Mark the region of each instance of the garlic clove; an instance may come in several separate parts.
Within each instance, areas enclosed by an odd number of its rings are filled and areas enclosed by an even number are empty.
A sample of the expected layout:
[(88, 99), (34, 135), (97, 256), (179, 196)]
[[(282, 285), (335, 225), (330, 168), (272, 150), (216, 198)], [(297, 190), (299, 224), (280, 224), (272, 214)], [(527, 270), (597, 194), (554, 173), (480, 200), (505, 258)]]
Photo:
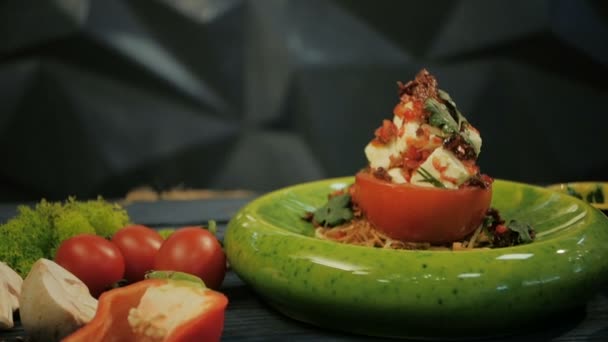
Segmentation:
[(9, 291), (8, 286), (5, 279), (0, 278), (0, 330), (12, 328), (14, 326), (13, 317), (13, 313), (11, 295)]
[(39, 259), (34, 265), (23, 283), (20, 299), (20, 315), (23, 328), (33, 341), (57, 341), (73, 332), (91, 320), (97, 310), (97, 300), (91, 296), (85, 284), (71, 273), (51, 260)]
[(4, 262), (0, 262), (0, 282), (5, 281), (10, 298), (12, 311), (16, 311), (19, 307), (19, 297), (21, 290), (23, 280), (19, 274), (17, 273)]

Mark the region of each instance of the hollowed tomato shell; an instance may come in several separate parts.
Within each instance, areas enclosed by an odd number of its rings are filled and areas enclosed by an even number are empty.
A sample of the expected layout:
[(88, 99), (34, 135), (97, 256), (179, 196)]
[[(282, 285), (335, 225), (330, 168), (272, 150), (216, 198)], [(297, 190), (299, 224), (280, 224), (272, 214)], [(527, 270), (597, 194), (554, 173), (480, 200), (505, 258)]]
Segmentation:
[(486, 212), (491, 205), (492, 191), (491, 187), (484, 189), (477, 187), (467, 187), (460, 189), (447, 189), (415, 186), (408, 184), (396, 184), (383, 180), (378, 179), (369, 173), (362, 171), (357, 174), (351, 192), (353, 202), (357, 204), (365, 216), (376, 228), (392, 238), (407, 242), (414, 242), (447, 243), (461, 240), (475, 230), (482, 222)]

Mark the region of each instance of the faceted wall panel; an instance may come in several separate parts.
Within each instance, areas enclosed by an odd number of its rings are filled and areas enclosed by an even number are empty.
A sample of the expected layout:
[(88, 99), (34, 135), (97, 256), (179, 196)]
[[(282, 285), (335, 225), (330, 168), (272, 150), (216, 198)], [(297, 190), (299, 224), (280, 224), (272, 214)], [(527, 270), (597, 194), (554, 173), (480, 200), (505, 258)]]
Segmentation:
[(396, 81), (410, 79), (423, 66), (433, 73), (484, 137), (480, 163), (483, 171), (495, 177), (537, 183), (608, 178), (608, 157), (602, 144), (608, 122), (605, 105), (608, 92), (608, 11), (604, 2), (567, 0), (461, 1), (229, 0), (4, 0), (0, 5), (0, 143), (3, 157), (0, 172), (0, 200), (64, 199), (67, 195), (116, 197), (141, 184), (163, 189), (178, 186), (217, 189), (244, 188), (261, 192), (304, 181), (352, 174), (365, 165), (363, 149), (382, 119), (388, 118), (397, 99)]

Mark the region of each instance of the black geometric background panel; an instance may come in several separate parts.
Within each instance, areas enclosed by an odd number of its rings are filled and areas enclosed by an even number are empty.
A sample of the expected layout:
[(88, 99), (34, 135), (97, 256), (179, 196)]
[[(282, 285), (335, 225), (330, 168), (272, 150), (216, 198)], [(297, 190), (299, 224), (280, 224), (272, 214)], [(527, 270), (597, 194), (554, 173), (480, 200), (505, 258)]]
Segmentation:
[(305, 181), (352, 174), (365, 165), (363, 148), (383, 118), (388, 118), (397, 99), (396, 81), (411, 79), (420, 68), (430, 69), (484, 138), (480, 164), (483, 171), (495, 177), (537, 183), (608, 178), (608, 154), (605, 145), (608, 122), (608, 10), (605, 2), (565, 0), (470, 1), (230, 0), (7, 0), (0, 2), (0, 147), (3, 155), (0, 171), (0, 200), (64, 199), (67, 195), (116, 197), (141, 184), (163, 189), (178, 186), (217, 189), (244, 188), (262, 192)]

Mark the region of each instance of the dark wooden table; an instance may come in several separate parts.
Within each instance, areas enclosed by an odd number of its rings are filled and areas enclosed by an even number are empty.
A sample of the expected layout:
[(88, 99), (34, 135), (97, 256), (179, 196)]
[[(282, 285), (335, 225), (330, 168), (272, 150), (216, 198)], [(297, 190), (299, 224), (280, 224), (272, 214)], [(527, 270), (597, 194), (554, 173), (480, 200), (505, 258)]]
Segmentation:
[[(228, 272), (221, 290), (227, 295), (230, 301), (226, 316), (223, 341), (374, 341), (382, 339), (347, 334), (323, 329), (298, 322), (285, 317), (266, 305), (255, 293), (232, 272)], [(245, 204), (253, 198), (217, 198), (205, 200), (179, 201), (165, 201), (131, 204), (126, 207), (133, 221), (155, 227), (177, 227), (195, 224), (205, 224), (210, 220), (217, 220), (221, 239), (229, 219)], [(509, 342), (513, 341), (608, 341), (608, 290), (605, 286), (603, 291), (597, 294), (579, 310), (556, 318), (548, 322), (539, 322), (537, 329), (524, 334), (481, 340)], [(12, 330), (0, 332), (0, 342), (28, 340), (18, 323)], [(15, 204), (0, 205), (0, 221), (3, 222), (15, 214)]]

